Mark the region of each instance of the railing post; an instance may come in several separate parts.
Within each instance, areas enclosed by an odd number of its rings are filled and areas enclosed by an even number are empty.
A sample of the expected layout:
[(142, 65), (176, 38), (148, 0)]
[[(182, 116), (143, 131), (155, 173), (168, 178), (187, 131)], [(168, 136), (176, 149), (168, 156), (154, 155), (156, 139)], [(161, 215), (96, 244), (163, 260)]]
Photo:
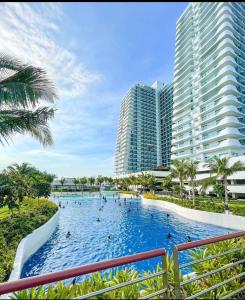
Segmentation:
[(175, 298), (177, 299), (181, 299), (181, 291), (180, 282), (179, 265), (179, 258), (178, 251), (177, 247), (175, 247), (173, 252), (174, 266), (174, 278), (175, 294)]
[(164, 299), (167, 299), (168, 292), (168, 276), (167, 261), (167, 254), (166, 254), (162, 256), (162, 271), (166, 273), (163, 274), (163, 289), (165, 288), (167, 289), (166, 292), (166, 298)]

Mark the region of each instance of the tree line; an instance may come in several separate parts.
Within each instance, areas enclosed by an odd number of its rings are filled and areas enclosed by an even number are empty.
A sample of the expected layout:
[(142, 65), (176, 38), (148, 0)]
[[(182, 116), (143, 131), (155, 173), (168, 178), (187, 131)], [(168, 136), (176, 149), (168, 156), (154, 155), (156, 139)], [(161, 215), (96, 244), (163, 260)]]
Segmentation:
[(19, 208), (23, 202), (25, 195), (33, 198), (48, 197), (51, 192), (51, 184), (55, 178), (54, 174), (47, 173), (46, 171), (42, 172), (35, 167), (28, 163), (18, 164), (16, 163), (5, 168), (0, 174), (0, 207), (7, 205), (11, 211), (15, 208)]

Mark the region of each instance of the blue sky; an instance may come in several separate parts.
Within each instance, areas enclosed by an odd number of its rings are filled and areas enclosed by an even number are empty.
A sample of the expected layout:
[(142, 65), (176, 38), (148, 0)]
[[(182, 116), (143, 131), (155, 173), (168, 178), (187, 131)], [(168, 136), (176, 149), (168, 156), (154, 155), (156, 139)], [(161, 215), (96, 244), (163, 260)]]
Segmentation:
[(187, 5), (187, 3), (167, 3), (35, 3), (5, 3), (0, 6), (0, 51), (13, 55), (25, 61), (46, 69), (50, 77), (55, 83), (60, 98), (55, 105), (57, 109), (55, 117), (50, 123), (55, 145), (44, 148), (37, 142), (28, 136), (15, 135), (9, 145), (0, 146), (0, 169), (14, 162), (29, 162), (41, 169), (49, 171), (61, 176), (112, 175), (115, 150), (116, 133), (121, 99), (129, 87), (136, 83), (153, 83), (156, 79), (168, 83), (173, 79), (174, 48), (175, 40), (175, 23)]

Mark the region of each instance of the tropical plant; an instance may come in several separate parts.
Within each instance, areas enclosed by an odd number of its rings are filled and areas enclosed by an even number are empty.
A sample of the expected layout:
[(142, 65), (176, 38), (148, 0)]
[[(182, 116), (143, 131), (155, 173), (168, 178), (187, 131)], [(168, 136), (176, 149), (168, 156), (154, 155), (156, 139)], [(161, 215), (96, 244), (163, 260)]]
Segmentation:
[(84, 187), (87, 183), (87, 178), (85, 177), (81, 177), (79, 180), (80, 185), (82, 189), (82, 193), (84, 189)]
[(183, 200), (183, 194), (184, 190), (183, 183), (184, 185), (184, 180), (186, 180), (188, 175), (187, 174), (187, 163), (185, 159), (175, 159), (177, 160), (173, 160), (171, 164), (171, 170), (170, 168), (171, 176), (172, 178), (176, 178), (179, 180), (179, 184), (180, 190), (179, 188), (180, 194), (180, 196)]
[(91, 187), (92, 186), (95, 184), (95, 177), (90, 177), (89, 176), (88, 181)]
[(64, 185), (65, 181), (65, 178), (63, 177), (59, 180), (62, 187), (62, 192), (63, 190)]
[(187, 166), (187, 175), (190, 179), (191, 189), (192, 187), (192, 192), (193, 206), (195, 206), (195, 181), (199, 162), (194, 160), (190, 160), (186, 162)]
[(73, 178), (72, 180), (75, 186), (75, 187), (77, 191), (77, 186), (80, 182), (79, 178)]
[(20, 209), (18, 214), (8, 214), (4, 217), (0, 217), (0, 282), (8, 280), (10, 273), (11, 273), (15, 255), (16, 250), (21, 240), (29, 234), (35, 229), (42, 225), (50, 219), (54, 214), (58, 210), (57, 205), (49, 201), (42, 199), (32, 199), (26, 196)]
[[(197, 276), (220, 268), (231, 264), (231, 262), (236, 262), (240, 260), (244, 260), (245, 256), (245, 251), (243, 250), (232, 252), (214, 259), (206, 260), (207, 257), (215, 256), (223, 253), (228, 252), (232, 249), (237, 248), (241, 248), (244, 244), (244, 238), (233, 240), (228, 240), (217, 243), (214, 243), (202, 248), (198, 248), (189, 252), (189, 256), (192, 261), (204, 260), (204, 262), (192, 265), (192, 271), (196, 272)], [(191, 284), (189, 287), (189, 291), (193, 294), (197, 293), (206, 289), (214, 285), (221, 283), (227, 279), (231, 278), (244, 271), (244, 266), (242, 263), (235, 266), (231, 266), (217, 273)], [(226, 284), (206, 294), (205, 295), (205, 299), (223, 299), (224, 296), (241, 287), (243, 279), (241, 277)], [(239, 298), (244, 300), (244, 297)]]
[(173, 187), (172, 177), (169, 175), (170, 176), (166, 176), (163, 180), (162, 185), (163, 189), (168, 190), (166, 191), (171, 191)]
[(40, 68), (25, 64), (7, 55), (1, 54), (0, 57), (0, 141), (3, 145), (9, 142), (12, 136), (17, 133), (22, 134), (29, 134), (36, 139), (43, 145), (48, 145), (52, 144), (52, 137), (47, 123), (54, 115), (54, 109), (47, 106), (40, 107), (40, 100), (52, 103), (57, 96), (52, 82), (48, 78), (46, 72)]
[(214, 176), (210, 176), (210, 177), (199, 180), (197, 182), (200, 186), (200, 191), (201, 195), (205, 196), (208, 188), (209, 186), (213, 186), (216, 182), (216, 177)]
[(231, 158), (225, 157), (222, 158), (215, 156), (208, 162), (208, 168), (209, 166), (211, 174), (216, 174), (216, 178), (221, 180), (223, 183), (224, 187), (225, 197), (224, 204), (225, 210), (229, 210), (228, 201), (228, 192), (227, 185), (228, 185), (227, 181), (227, 177), (232, 175), (236, 172), (245, 168), (244, 164), (240, 161), (238, 161), (231, 165), (229, 165), (229, 159)]
[(104, 181), (104, 177), (102, 175), (98, 175), (98, 177), (96, 179), (96, 183), (99, 187), (101, 190), (101, 186)]
[(225, 192), (224, 187), (225, 186), (221, 183), (215, 183), (213, 186), (213, 191), (217, 196), (219, 199), (223, 200), (223, 196)]

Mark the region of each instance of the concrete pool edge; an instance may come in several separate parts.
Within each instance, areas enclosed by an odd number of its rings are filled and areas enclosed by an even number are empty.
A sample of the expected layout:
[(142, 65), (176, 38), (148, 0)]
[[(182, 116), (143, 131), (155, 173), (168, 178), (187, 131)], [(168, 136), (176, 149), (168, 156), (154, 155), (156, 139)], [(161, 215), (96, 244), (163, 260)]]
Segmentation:
[(23, 266), (28, 259), (44, 244), (45, 244), (50, 237), (54, 231), (58, 224), (60, 210), (58, 208), (58, 211), (44, 224), (36, 229), (31, 233), (21, 240), (21, 241), (18, 246), (15, 257), (13, 265), (13, 268), (8, 281), (11, 281), (15, 280), (20, 279)]
[(226, 228), (238, 230), (245, 230), (245, 217), (233, 215), (226, 215), (228, 214), (210, 212), (186, 208), (173, 203), (161, 200), (147, 199), (141, 196), (141, 200), (143, 204), (148, 205), (155, 205), (174, 212), (183, 217), (196, 221), (210, 224)]

